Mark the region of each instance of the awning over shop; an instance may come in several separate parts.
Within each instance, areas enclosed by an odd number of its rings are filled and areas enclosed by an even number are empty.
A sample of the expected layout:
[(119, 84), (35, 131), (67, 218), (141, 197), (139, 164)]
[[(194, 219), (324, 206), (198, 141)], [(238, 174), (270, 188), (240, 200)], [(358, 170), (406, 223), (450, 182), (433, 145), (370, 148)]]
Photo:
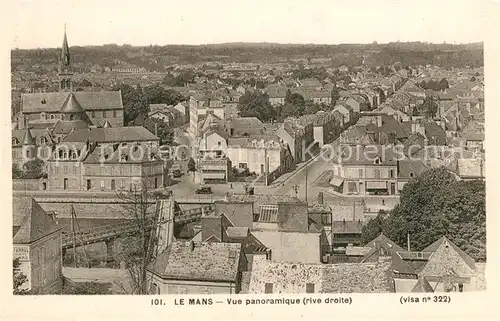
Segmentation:
[(204, 179), (225, 179), (226, 177), (225, 173), (224, 172), (216, 173), (212, 173), (208, 172), (210, 173), (202, 173), (203, 180)]
[(336, 177), (335, 177), (331, 179), (330, 183), (331, 185), (339, 187), (344, 181), (344, 179)]
[(384, 181), (367, 181), (366, 184), (366, 188), (369, 189), (387, 189), (387, 183)]

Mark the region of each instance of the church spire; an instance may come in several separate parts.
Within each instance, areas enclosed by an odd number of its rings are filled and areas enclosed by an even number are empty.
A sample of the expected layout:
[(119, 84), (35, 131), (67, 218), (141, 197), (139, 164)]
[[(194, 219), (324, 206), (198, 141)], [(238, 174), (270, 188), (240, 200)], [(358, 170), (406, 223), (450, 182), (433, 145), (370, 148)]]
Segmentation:
[(69, 69), (71, 67), (70, 60), (70, 55), (66, 31), (66, 25), (65, 23), (64, 31), (64, 35), (62, 47), (61, 52), (61, 59), (60, 61), (61, 71)]
[(72, 91), (72, 78), (73, 74), (71, 68), (71, 63), (69, 47), (67, 39), (66, 29), (66, 25), (65, 23), (64, 32), (64, 36), (61, 51), (59, 66), (59, 83), (60, 91)]

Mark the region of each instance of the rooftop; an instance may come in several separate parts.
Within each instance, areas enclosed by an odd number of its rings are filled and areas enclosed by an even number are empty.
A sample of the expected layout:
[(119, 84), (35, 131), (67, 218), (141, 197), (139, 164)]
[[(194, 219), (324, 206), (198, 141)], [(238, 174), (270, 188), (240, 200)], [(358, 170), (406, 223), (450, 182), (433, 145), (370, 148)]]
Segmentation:
[(238, 269), (240, 262), (241, 244), (237, 243), (197, 242), (189, 242), (175, 241), (160, 254), (156, 259), (147, 269), (165, 279), (184, 280), (211, 281), (217, 281), (236, 282)]

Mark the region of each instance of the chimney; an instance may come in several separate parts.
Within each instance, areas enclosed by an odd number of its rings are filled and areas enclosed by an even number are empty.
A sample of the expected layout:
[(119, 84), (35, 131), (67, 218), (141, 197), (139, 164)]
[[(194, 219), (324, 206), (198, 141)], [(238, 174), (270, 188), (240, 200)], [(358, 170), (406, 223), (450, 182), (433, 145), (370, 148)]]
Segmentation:
[(271, 249), (267, 249), (266, 252), (266, 260), (270, 261), (272, 258), (272, 251)]
[(318, 204), (324, 204), (323, 192), (319, 192), (318, 195)]
[(411, 125), (411, 133), (414, 134), (417, 132), (417, 127), (415, 122), (412, 122)]

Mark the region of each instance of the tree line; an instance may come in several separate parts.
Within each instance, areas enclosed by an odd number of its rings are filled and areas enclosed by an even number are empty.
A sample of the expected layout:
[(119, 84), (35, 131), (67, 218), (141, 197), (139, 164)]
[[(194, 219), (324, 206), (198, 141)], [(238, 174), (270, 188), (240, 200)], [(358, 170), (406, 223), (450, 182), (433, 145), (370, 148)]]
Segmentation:
[(398, 244), (407, 245), (408, 233), (410, 237), (410, 248), (415, 251), (420, 251), (440, 238), (445, 236), (470, 256), (477, 261), (486, 261), (486, 218), (485, 195), (485, 183), (481, 180), (475, 180), (469, 181), (457, 180), (455, 176), (443, 167), (426, 171), (419, 177), (412, 180), (405, 185), (400, 196), (400, 204), (387, 214), (381, 213), (364, 226), (362, 232), (362, 243), (366, 244), (382, 233)]

